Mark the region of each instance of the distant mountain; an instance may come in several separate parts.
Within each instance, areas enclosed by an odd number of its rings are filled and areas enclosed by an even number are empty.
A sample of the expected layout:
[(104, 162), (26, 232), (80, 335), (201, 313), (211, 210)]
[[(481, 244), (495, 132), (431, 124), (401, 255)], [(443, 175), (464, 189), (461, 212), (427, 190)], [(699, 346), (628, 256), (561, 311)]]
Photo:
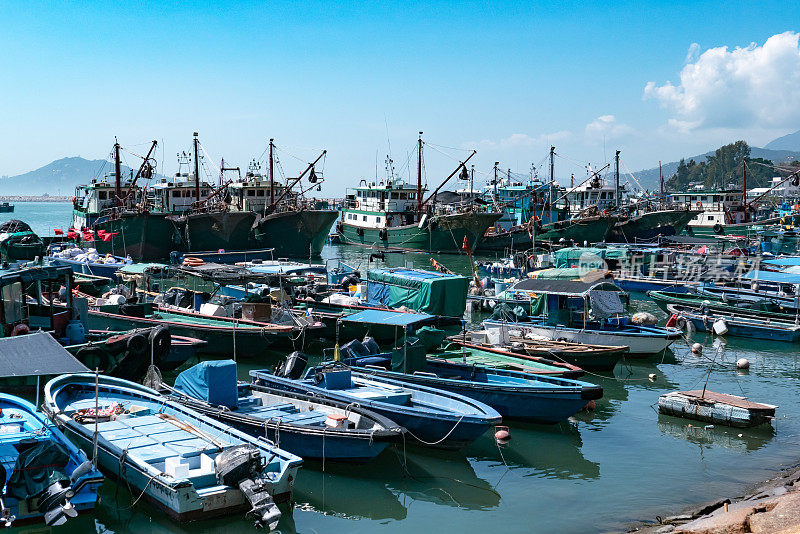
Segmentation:
[[(6, 195), (42, 195), (46, 193), (50, 195), (72, 196), (77, 185), (85, 184), (96, 178), (101, 178), (108, 172), (114, 171), (114, 163), (104, 160), (89, 160), (79, 157), (67, 157), (52, 162), (38, 169), (20, 175), (0, 178), (0, 189)], [(131, 168), (122, 165), (122, 176), (130, 176)]]
[(764, 149), (777, 150), (786, 150), (800, 152), (800, 130), (797, 131), (778, 138), (765, 145)]
[[(800, 159), (800, 147), (796, 150), (774, 149), (751, 147), (751, 158), (761, 158), (769, 160), (776, 164), (789, 162)], [(647, 169), (632, 173), (636, 179), (647, 189), (653, 191), (659, 189), (659, 167)], [(662, 164), (661, 171), (665, 181), (669, 179), (677, 170), (679, 162), (676, 161)], [(684, 158), (686, 162), (693, 160), (698, 163), (706, 160), (708, 155), (713, 155), (716, 151), (710, 151), (700, 155)], [(774, 140), (770, 144), (774, 143), (786, 137)]]

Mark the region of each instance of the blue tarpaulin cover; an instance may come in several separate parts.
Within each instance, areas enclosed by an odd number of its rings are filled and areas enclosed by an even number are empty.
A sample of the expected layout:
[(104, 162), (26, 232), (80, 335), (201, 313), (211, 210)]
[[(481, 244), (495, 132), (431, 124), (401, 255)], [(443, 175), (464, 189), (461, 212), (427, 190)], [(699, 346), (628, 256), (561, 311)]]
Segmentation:
[(416, 323), (424, 321), (428, 321), (435, 318), (435, 316), (427, 314), (408, 313), (376, 310), (366, 310), (345, 317), (341, 319), (344, 322), (352, 322), (400, 326), (410, 326)]
[(757, 280), (769, 282), (792, 284), (800, 284), (800, 275), (788, 273), (757, 270), (753, 270), (743, 275), (742, 278), (753, 280)]
[(788, 266), (800, 266), (800, 257), (795, 256), (793, 257), (789, 257), (779, 258), (773, 259), (763, 260), (763, 263), (771, 265)]
[(238, 404), (237, 375), (237, 364), (232, 360), (219, 360), (215, 361), (204, 361), (180, 373), (175, 381), (174, 388), (178, 391), (191, 397), (205, 401), (211, 404), (236, 408)]

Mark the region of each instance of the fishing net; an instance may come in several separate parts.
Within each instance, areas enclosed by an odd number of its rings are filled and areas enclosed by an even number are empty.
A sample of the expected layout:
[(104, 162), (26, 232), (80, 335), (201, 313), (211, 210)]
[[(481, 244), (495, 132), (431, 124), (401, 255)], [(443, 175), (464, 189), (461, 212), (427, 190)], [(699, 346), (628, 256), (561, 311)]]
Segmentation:
[(162, 375), (160, 371), (157, 366), (151, 364), (148, 368), (143, 381), (143, 385), (152, 389), (158, 391), (163, 383)]

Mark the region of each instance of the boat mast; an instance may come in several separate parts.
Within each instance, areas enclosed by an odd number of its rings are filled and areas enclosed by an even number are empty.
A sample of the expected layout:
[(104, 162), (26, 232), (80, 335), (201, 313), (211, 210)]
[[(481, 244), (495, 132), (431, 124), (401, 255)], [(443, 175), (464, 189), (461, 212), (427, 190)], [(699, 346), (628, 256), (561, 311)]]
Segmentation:
[(199, 204), (200, 198), (200, 185), (199, 168), (198, 137), (198, 133), (194, 131), (194, 138), (193, 142), (194, 146), (194, 161), (195, 183), (195, 199)]
[(417, 209), (418, 217), (421, 213), (422, 209), (422, 169), (423, 147), (423, 142), (421, 137), (424, 132), (420, 131), (418, 141), (418, 152), (417, 187)]
[(549, 157), (550, 157), (550, 170), (549, 191), (548, 195), (549, 211), (549, 222), (553, 222), (553, 189), (554, 175), (554, 153), (555, 147), (551, 146)]
[(273, 144), (274, 138), (270, 138), (269, 143), (269, 166), (270, 188), (270, 206), (274, 205), (274, 178), (273, 171), (274, 167), (273, 150), (274, 145)]
[(743, 174), (743, 188), (742, 205), (744, 212), (743, 217), (744, 217), (742, 222), (748, 222), (747, 203), (747, 191), (746, 162), (743, 156), (742, 166)]
[(494, 171), (493, 186), (493, 201), (496, 203), (494, 204), (498, 203), (497, 185), (498, 176), (498, 168), (499, 162), (495, 162), (493, 170)]
[(121, 174), (120, 151), (120, 146), (115, 136), (114, 152), (115, 166), (115, 186), (116, 204), (119, 205), (121, 201)]
[(664, 182), (662, 172), (662, 165), (660, 160), (659, 162), (659, 176), (660, 190), (660, 194), (663, 198), (664, 194)]
[(620, 150), (616, 150), (615, 157), (615, 206), (618, 208), (620, 204), (619, 193), (619, 158)]

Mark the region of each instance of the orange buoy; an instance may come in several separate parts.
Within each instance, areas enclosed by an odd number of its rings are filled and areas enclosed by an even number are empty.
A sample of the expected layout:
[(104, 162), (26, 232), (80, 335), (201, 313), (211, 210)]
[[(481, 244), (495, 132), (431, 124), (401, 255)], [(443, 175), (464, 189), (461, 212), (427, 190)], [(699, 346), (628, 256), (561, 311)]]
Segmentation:
[(495, 439), (499, 442), (504, 443), (509, 441), (511, 437), (509, 427), (505, 426), (496, 426), (495, 429), (495, 435), (494, 433)]
[(583, 411), (585, 411), (590, 412), (595, 410), (596, 406), (595, 401), (591, 400), (584, 406)]

